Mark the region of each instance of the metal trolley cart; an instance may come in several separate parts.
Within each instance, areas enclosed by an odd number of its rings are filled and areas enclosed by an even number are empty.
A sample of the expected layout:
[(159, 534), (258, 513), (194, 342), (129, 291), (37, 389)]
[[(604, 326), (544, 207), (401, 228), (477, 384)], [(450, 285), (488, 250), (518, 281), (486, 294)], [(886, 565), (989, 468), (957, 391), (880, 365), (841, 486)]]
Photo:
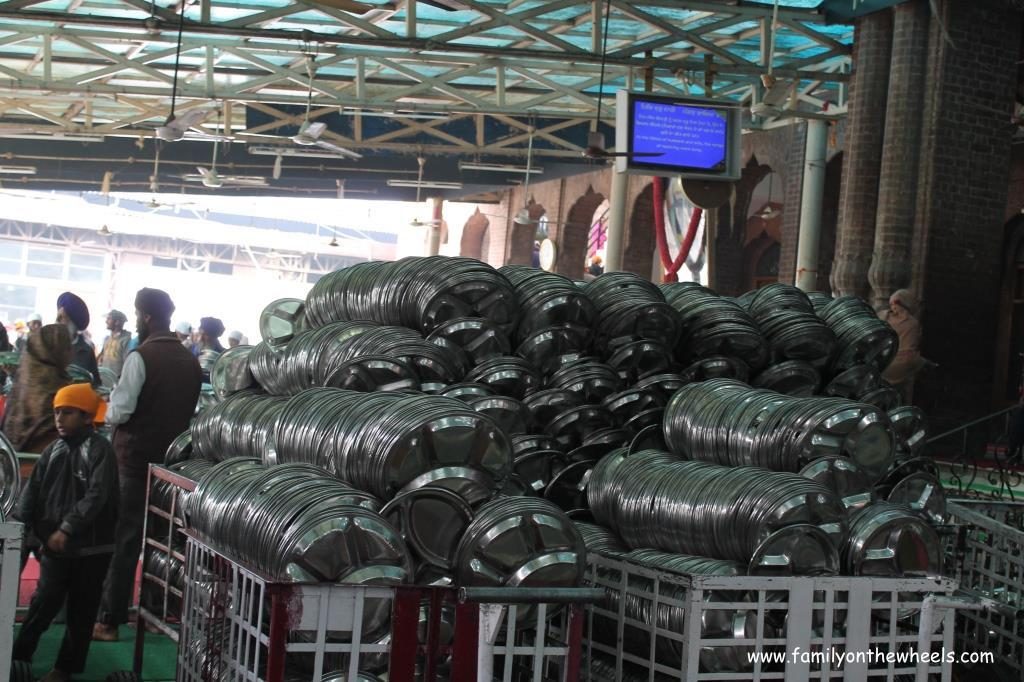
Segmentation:
[(23, 525), (15, 522), (0, 522), (0, 682), (8, 682), (13, 642), (13, 633), (19, 590), (20, 559), (23, 533)]
[(186, 587), (178, 657), (178, 682), (225, 680), (280, 682), (287, 679), (378, 680), (377, 674), (386, 670), (389, 682), (410, 682), (415, 679), (534, 681), (579, 679), (584, 604), (604, 596), (601, 590), (582, 588), (541, 589), (392, 586), (376, 587), (276, 582), (222, 554), (190, 534), (188, 541)]
[(789, 682), (814, 679), (871, 680), (950, 680), (956, 609), (970, 604), (955, 596), (956, 582), (942, 578), (800, 577), (735, 577), (684, 575), (593, 555), (588, 558), (587, 583), (605, 590), (606, 600), (589, 608), (584, 646), (589, 680), (785, 680)]
[(139, 605), (138, 609), (133, 670), (141, 676), (146, 627), (153, 628), (177, 642), (182, 602), (184, 594), (186, 536), (182, 505), (184, 494), (196, 489), (193, 480), (160, 466), (151, 466), (149, 472)]
[(973, 500), (958, 500), (948, 504), (948, 510), (959, 531), (955, 548), (954, 567), (962, 588), (988, 607), (982, 610), (963, 612), (957, 622), (956, 642), (958, 649), (993, 652), (1001, 664), (1015, 673), (1015, 679), (1024, 680), (1024, 569), (1024, 504), (1019, 503)]

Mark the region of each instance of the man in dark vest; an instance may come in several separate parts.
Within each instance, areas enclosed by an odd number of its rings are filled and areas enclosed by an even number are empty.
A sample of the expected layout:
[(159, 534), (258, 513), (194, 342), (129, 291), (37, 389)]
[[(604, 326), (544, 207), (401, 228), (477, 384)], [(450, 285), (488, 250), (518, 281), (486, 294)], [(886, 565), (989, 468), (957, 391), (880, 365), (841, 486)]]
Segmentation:
[(134, 589), (134, 580), (142, 543), (148, 464), (163, 462), (165, 453), (172, 440), (188, 428), (195, 409), (201, 386), (201, 372), (198, 362), (170, 330), (170, 320), (175, 308), (167, 292), (145, 287), (139, 291), (135, 301), (139, 347), (127, 355), (119, 382), (111, 395), (105, 421), (114, 426), (113, 445), (117, 460), (120, 481), (119, 516), (116, 531), (115, 551), (105, 580), (103, 599), (98, 620), (93, 632), (93, 640), (117, 641), (119, 625), (125, 623)]

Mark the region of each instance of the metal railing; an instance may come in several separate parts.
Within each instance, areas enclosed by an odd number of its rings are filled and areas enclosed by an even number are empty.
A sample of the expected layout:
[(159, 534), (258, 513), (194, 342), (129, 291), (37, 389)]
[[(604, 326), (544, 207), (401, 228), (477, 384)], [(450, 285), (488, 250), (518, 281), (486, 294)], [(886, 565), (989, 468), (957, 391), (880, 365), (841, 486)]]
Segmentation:
[(991, 458), (971, 455), (971, 442), (980, 436), (985, 439), (991, 439), (993, 433), (1008, 434), (1011, 416), (1019, 406), (1014, 405), (970, 421), (931, 437), (926, 442), (933, 453), (935, 444), (956, 438), (960, 441), (958, 450), (953, 458), (945, 462), (946, 475), (944, 482), (956, 488), (959, 495), (1014, 500), (1021, 496), (1020, 488), (1024, 485), (1024, 472), (1007, 467), (1007, 457), (1000, 458), (998, 451), (991, 452)]

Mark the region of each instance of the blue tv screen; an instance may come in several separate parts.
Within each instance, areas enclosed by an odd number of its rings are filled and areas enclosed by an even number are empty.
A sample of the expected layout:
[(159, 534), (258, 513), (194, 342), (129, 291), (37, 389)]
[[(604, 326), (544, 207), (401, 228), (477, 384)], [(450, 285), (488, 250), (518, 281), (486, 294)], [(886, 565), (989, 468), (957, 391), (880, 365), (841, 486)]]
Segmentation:
[(736, 162), (739, 128), (738, 108), (734, 103), (661, 96), (633, 92), (623, 97), (622, 104), (626, 104), (625, 121), (620, 117), (620, 126), (625, 122), (627, 129), (626, 147), (628, 168), (633, 172), (649, 171), (653, 173), (661, 172), (686, 176), (732, 178), (737, 174)]

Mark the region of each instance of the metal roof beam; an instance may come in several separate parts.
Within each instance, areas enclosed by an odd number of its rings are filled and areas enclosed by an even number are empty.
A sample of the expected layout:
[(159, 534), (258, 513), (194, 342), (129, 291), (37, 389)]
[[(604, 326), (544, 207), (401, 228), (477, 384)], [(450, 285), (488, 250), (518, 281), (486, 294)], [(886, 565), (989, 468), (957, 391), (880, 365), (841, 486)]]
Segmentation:
[[(418, 53), (446, 52), (456, 55), (493, 56), (506, 59), (521, 58), (540, 61), (551, 61), (565, 65), (568, 56), (574, 64), (601, 64), (601, 55), (588, 52), (567, 53), (549, 50), (522, 49), (466, 44), (438, 43), (431, 39), (409, 39), (391, 34), (387, 37), (342, 35), (308, 32), (298, 32), (275, 29), (255, 29), (233, 28), (218, 24), (201, 24), (189, 21), (185, 25), (186, 33), (192, 35), (232, 37), (246, 39), (246, 44), (257, 38), (285, 42), (276, 46), (266, 45), (264, 49), (294, 48), (301, 41), (337, 46), (362, 46), (379, 49), (386, 48), (403, 51), (411, 57), (411, 52)], [(107, 16), (101, 17), (71, 14), (23, 11), (8, 11), (0, 4), (0, 17), (22, 21), (39, 21), (112, 28), (126, 28), (145, 29), (144, 21)], [(663, 58), (625, 58), (608, 56), (607, 63), (626, 66), (674, 69), (682, 67), (684, 62)], [(719, 73), (760, 74), (764, 69), (741, 58), (733, 58), (731, 64), (718, 66)], [(0, 25), (1, 31), (33, 32), (37, 35), (49, 27), (18, 24)], [(151, 34), (148, 39), (174, 43), (175, 37), (170, 27), (166, 27), (158, 34)], [(703, 60), (695, 59), (687, 62), (692, 69), (703, 71)], [(835, 74), (836, 81), (849, 79), (845, 74)], [(67, 29), (51, 29), (55, 34)], [(123, 39), (125, 34), (111, 34)]]

